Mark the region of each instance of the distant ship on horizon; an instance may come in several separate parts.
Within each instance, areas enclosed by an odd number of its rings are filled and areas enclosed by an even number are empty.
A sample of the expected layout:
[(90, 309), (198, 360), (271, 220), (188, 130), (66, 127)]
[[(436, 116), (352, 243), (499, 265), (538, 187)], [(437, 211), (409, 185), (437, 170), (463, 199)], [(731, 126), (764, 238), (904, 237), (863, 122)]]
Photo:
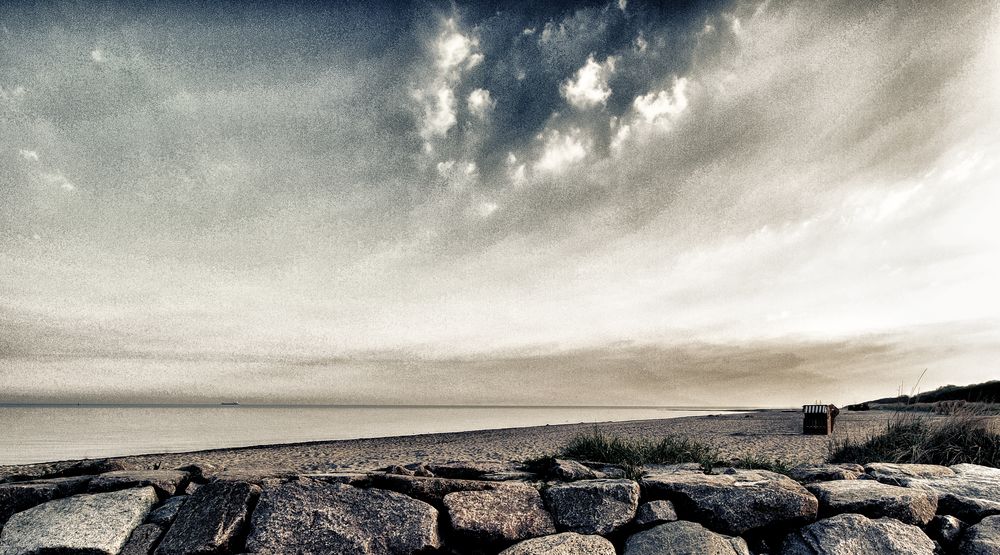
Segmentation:
[(230, 401), (232, 402), (221, 402), (220, 405), (223, 406), (239, 406), (240, 403), (235, 401)]

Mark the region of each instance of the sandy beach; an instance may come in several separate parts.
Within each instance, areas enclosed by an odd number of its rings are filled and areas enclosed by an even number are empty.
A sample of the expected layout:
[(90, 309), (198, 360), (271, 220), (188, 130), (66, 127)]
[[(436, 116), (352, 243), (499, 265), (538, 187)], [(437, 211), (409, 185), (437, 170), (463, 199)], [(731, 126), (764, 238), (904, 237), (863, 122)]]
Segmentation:
[[(801, 433), (802, 414), (795, 410), (768, 410), (736, 414), (726, 414), (656, 420), (558, 425), (352, 440), (289, 444), (124, 457), (117, 459), (125, 466), (131, 468), (167, 468), (195, 464), (230, 471), (266, 471), (277, 470), (299, 472), (354, 471), (371, 470), (389, 465), (423, 461), (443, 462), (451, 460), (522, 460), (556, 452), (574, 436), (595, 430), (628, 437), (655, 437), (669, 434), (686, 436), (708, 442), (719, 449), (723, 457), (734, 458), (751, 455), (802, 463), (820, 462), (826, 457), (831, 440), (847, 436), (859, 437), (878, 430), (891, 413), (879, 411), (840, 414), (833, 436), (806, 436)], [(32, 467), (27, 466), (2, 468), (2, 474), (13, 474)]]

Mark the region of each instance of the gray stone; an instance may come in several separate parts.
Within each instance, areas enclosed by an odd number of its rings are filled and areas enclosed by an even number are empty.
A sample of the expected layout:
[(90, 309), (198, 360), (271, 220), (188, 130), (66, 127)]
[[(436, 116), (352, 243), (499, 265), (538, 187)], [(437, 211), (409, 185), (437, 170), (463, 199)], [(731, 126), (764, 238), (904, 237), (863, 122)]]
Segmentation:
[(182, 555), (192, 553), (209, 553), (224, 552), (231, 547), (235, 538), (245, 530), (248, 517), (247, 512), (251, 502), (260, 492), (259, 487), (245, 482), (214, 482), (201, 487), (179, 508), (173, 525), (170, 527), (156, 551), (156, 555)]
[(557, 479), (565, 481), (587, 480), (603, 478), (604, 474), (596, 471), (576, 461), (559, 459), (553, 459), (548, 469), (549, 475)]
[(546, 511), (540, 495), (534, 487), (515, 483), (502, 483), (492, 490), (455, 492), (445, 496), (443, 500), (452, 528), (461, 534), (476, 541), (507, 543), (555, 533), (556, 531), (551, 515)]
[(538, 475), (532, 472), (524, 471), (504, 471), (506, 472), (501, 472), (485, 474), (479, 477), (479, 480), (492, 481), (536, 481), (540, 479)]
[(825, 517), (843, 513), (857, 513), (873, 518), (887, 517), (894, 518), (908, 524), (924, 526), (934, 517), (937, 509), (937, 496), (932, 492), (916, 489), (890, 485), (871, 480), (857, 480), (853, 479), (814, 483), (806, 487), (819, 499), (819, 516)]
[(920, 464), (878, 463), (868, 463), (864, 468), (866, 473), (878, 481), (892, 485), (904, 485), (908, 481), (914, 479), (934, 479), (955, 477), (955, 473), (950, 468), (938, 465)]
[(11, 517), (0, 534), (0, 554), (9, 555), (71, 552), (78, 553), (115, 555), (121, 550), (135, 528), (140, 525), (152, 506), (157, 502), (157, 496), (152, 486), (134, 489), (95, 494), (84, 494), (50, 501), (18, 513)]
[(163, 534), (163, 527), (156, 524), (143, 524), (134, 530), (119, 555), (149, 555)]
[(265, 489), (251, 519), (251, 532), (247, 542), (247, 552), (314, 554), (407, 554), (441, 546), (438, 531), (438, 511), (430, 505), (398, 493), (375, 489), (364, 490), (341, 484), (306, 481), (287, 483)]
[(635, 481), (623, 479), (601, 479), (597, 480), (587, 480), (555, 485), (545, 491), (545, 500), (558, 530), (585, 534), (608, 534), (627, 524), (635, 517), (640, 495), (640, 487)]
[(673, 501), (681, 517), (705, 523), (710, 528), (726, 534), (737, 535), (766, 526), (779, 525), (783, 526), (800, 524), (814, 520), (818, 509), (818, 500), (801, 485), (787, 477), (773, 472), (761, 470), (740, 470), (728, 469), (725, 474), (709, 475), (682, 470), (646, 475), (641, 482), (646, 494), (653, 498), (665, 498)]
[(164, 526), (169, 526), (174, 520), (180, 508), (187, 500), (189, 496), (176, 496), (167, 499), (159, 506), (154, 509), (147, 518), (148, 522)]
[(359, 487), (371, 487), (372, 483), (371, 474), (360, 472), (327, 472), (325, 473), (315, 473), (301, 474), (300, 478), (306, 480), (313, 480), (331, 483), (337, 483)]
[(847, 480), (856, 479), (864, 473), (864, 468), (859, 465), (853, 464), (811, 464), (809, 465), (799, 465), (789, 470), (788, 475), (793, 479), (803, 484), (808, 484), (818, 482), (838, 480)]
[(934, 478), (918, 477), (908, 478), (900, 476), (894, 478), (907, 487), (934, 491), (938, 496), (938, 512), (955, 516), (967, 522), (977, 522), (987, 516), (1000, 514), (1000, 469), (970, 464), (960, 464), (949, 467), (946, 471), (935, 471), (940, 477)]
[(615, 555), (615, 550), (613, 544), (603, 537), (596, 535), (585, 535), (569, 532), (525, 540), (501, 552), (500, 555)]
[(636, 513), (635, 523), (640, 526), (645, 527), (679, 520), (673, 503), (667, 500), (654, 500), (640, 505)]
[(957, 540), (960, 538), (966, 527), (965, 523), (953, 516), (947, 515), (936, 515), (925, 528), (925, 532), (934, 540), (947, 549), (949, 549), (956, 544)]
[(484, 481), (442, 478), (431, 478), (385, 474), (374, 474), (370, 477), (373, 487), (398, 492), (431, 504), (442, 509), (444, 496), (451, 493), (461, 491), (479, 491), (493, 489), (499, 484)]
[(426, 463), (426, 468), (437, 477), (463, 479), (478, 479), (487, 474), (493, 474), (502, 472), (524, 470), (514, 463), (503, 461), (449, 461), (441, 463)]
[(883, 554), (914, 555), (933, 555), (935, 551), (935, 543), (917, 527), (889, 518), (882, 518), (874, 520), (860, 514), (841, 514), (809, 525), (790, 534), (785, 541), (781, 551), (781, 555), (860, 555)]
[(14, 514), (45, 502), (82, 492), (91, 478), (87, 477), (76, 477), (58, 478), (0, 484), (0, 530), (2, 530), (6, 521)]
[(659, 525), (649, 530), (635, 534), (628, 538), (625, 545), (625, 555), (751, 555), (747, 545), (742, 538), (723, 535), (713, 532), (694, 522), (678, 521)]
[(992, 516), (983, 519), (981, 522), (967, 529), (959, 545), (958, 553), (961, 555), (995, 555), (1000, 553), (1000, 516)]
[(244, 482), (254, 484), (262, 487), (269, 486), (275, 486), (295, 480), (299, 477), (298, 472), (289, 469), (273, 468), (253, 468), (249, 469), (226, 469), (213, 473), (211, 477), (212, 481), (235, 482)]
[(167, 497), (183, 493), (188, 483), (188, 475), (185, 471), (169, 470), (124, 470), (105, 473), (95, 477), (90, 481), (88, 490), (93, 493), (147, 486), (152, 486), (161, 497)]

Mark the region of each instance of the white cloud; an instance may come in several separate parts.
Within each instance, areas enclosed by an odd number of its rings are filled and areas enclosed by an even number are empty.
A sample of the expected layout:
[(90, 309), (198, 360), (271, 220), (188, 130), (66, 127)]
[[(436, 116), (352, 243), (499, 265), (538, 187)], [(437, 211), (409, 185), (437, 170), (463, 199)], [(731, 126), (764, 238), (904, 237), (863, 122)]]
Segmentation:
[(90, 56), (93, 62), (98, 63), (103, 63), (106, 61), (106, 57), (105, 52), (101, 49), (95, 49), (90, 52)]
[(477, 203), (475, 207), (476, 212), (480, 217), (485, 218), (491, 216), (498, 208), (498, 204), (494, 202), (485, 200)]
[(20, 156), (24, 159), (30, 161), (35, 161), (35, 162), (39, 161), (39, 156), (37, 152), (38, 151), (22, 149), (18, 151)]
[(424, 111), (423, 125), (421, 131), (421, 135), (426, 141), (436, 137), (442, 137), (446, 135), (449, 129), (457, 123), (454, 94), (451, 88), (445, 84), (439, 82), (434, 90), (428, 91), (417, 91), (417, 95), (422, 99)]
[(685, 92), (688, 83), (686, 78), (675, 79), (672, 90), (662, 90), (637, 97), (633, 103), (634, 108), (647, 123), (653, 123), (659, 120), (664, 116), (677, 116), (687, 108), (688, 102)]
[(56, 186), (66, 191), (72, 191), (76, 189), (76, 186), (65, 176), (59, 171), (53, 172), (43, 172), (41, 175), (42, 180), (49, 185)]
[(490, 91), (483, 89), (477, 89), (471, 92), (467, 101), (469, 111), (474, 115), (480, 118), (485, 118), (488, 113), (496, 106), (496, 101), (491, 96)]
[(605, 105), (612, 92), (608, 84), (609, 77), (614, 72), (616, 60), (615, 56), (610, 56), (602, 63), (597, 63), (591, 55), (584, 66), (577, 71), (574, 78), (569, 79), (560, 85), (560, 92), (569, 103), (579, 109), (585, 109)]
[(617, 0), (617, 5), (620, 10), (624, 12), (626, 10), (627, 6), (627, 1), (629, 0)]
[(422, 106), (423, 118), (420, 134), (425, 140), (425, 151), (433, 152), (432, 139), (446, 136), (448, 131), (457, 123), (456, 103), (454, 89), (461, 80), (462, 71), (476, 66), (483, 60), (483, 56), (478, 50), (478, 39), (460, 33), (457, 23), (454, 19), (449, 19), (444, 23), (444, 28), (431, 47), (435, 63), (435, 70), (429, 85), (414, 91), (414, 96)]
[(448, 185), (451, 190), (458, 191), (463, 191), (473, 186), (479, 177), (478, 166), (473, 161), (466, 161), (448, 160), (437, 163), (436, 168), (438, 173)]
[(553, 173), (559, 173), (569, 166), (586, 158), (588, 153), (591, 142), (580, 129), (574, 128), (565, 134), (557, 130), (552, 130), (540, 137), (545, 141), (542, 154), (533, 166), (538, 170)]

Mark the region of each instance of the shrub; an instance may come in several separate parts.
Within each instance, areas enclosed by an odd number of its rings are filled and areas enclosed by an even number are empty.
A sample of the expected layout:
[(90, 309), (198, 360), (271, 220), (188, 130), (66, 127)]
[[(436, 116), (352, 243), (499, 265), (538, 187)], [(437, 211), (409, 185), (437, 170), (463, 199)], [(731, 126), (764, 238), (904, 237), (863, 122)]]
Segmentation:
[(914, 463), (948, 465), (963, 463), (970, 463), (1000, 468), (1000, 431), (996, 420), (977, 410), (961, 410), (940, 418), (930, 418), (911, 413), (896, 413), (887, 421), (884, 429), (858, 441), (849, 437), (831, 444), (830, 462), (851, 462), (864, 464), (870, 462)]

